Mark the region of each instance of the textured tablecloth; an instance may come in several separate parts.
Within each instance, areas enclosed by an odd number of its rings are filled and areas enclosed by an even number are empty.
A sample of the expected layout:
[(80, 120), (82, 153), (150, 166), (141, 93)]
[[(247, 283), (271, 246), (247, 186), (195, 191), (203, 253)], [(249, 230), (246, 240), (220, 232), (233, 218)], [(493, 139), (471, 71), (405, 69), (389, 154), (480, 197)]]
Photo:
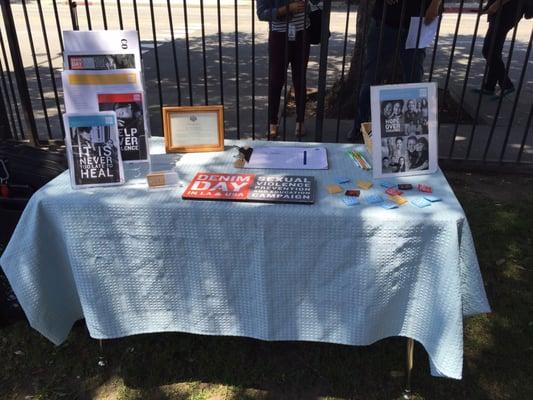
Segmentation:
[[(313, 205), (250, 203), (181, 200), (184, 186), (149, 190), (144, 179), (134, 177), (145, 172), (139, 164), (126, 166), (128, 182), (123, 186), (77, 190), (71, 189), (67, 171), (33, 195), (0, 262), (32, 326), (57, 345), (65, 340), (75, 320), (85, 318), (91, 337), (105, 339), (150, 332), (179, 331), (199, 334), (244, 336), (267, 340), (298, 340), (365, 345), (390, 336), (407, 336), (420, 342), (428, 352), (433, 375), (461, 379), (463, 359), (463, 316), (489, 311), (471, 233), (464, 213), (441, 171), (429, 176), (399, 178), (396, 182), (430, 184), (443, 201), (421, 210), (410, 204), (391, 210), (363, 203), (367, 193), (384, 193), (377, 180), (372, 190), (362, 192), (362, 204), (348, 208), (342, 201), (343, 194), (329, 195), (325, 188), (337, 176), (371, 180), (371, 174), (356, 167), (344, 153), (354, 145), (327, 144), (330, 169), (325, 171), (285, 171), (263, 170), (254, 172), (311, 175), (317, 178), (317, 202)], [(177, 155), (163, 155), (162, 140), (153, 138), (153, 170), (169, 169), (177, 157), (181, 180), (186, 184), (198, 171), (254, 173), (233, 168), (235, 150), (228, 146), (242, 142), (226, 141), (226, 152)], [(407, 198), (421, 194), (415, 190), (405, 194)], [(267, 144), (254, 141), (253, 147)]]

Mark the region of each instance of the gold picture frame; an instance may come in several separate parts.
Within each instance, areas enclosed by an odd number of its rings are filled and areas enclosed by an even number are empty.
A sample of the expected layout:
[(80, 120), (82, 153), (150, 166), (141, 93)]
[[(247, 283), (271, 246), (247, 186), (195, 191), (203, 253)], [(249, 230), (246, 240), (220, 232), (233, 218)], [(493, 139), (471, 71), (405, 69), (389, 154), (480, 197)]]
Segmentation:
[(223, 109), (223, 105), (211, 105), (209, 106), (175, 106), (163, 107), (163, 129), (165, 144), (166, 153), (210, 152), (224, 151), (224, 130)]

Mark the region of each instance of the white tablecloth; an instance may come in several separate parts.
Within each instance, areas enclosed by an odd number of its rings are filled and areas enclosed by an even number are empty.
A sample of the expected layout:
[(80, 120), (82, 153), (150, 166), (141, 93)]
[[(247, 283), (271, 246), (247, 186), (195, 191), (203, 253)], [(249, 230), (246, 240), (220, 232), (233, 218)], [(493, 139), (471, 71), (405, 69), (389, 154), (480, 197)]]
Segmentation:
[[(408, 336), (420, 342), (429, 354), (432, 375), (461, 378), (463, 349), (463, 316), (489, 311), (469, 226), (463, 211), (442, 173), (396, 180), (431, 185), (443, 201), (421, 210), (410, 203), (392, 211), (364, 203), (365, 194), (384, 193), (377, 180), (371, 190), (363, 191), (360, 205), (349, 207), (342, 202), (342, 195), (329, 195), (325, 188), (338, 176), (350, 177), (354, 188), (356, 179), (371, 179), (371, 174), (355, 167), (345, 153), (351, 145), (327, 144), (330, 169), (325, 171), (300, 171), (296, 174), (315, 176), (318, 182), (317, 201), (312, 205), (249, 203), (181, 200), (182, 187), (150, 190), (138, 175), (143, 172), (140, 166), (127, 166), (128, 181), (124, 186), (79, 190), (71, 190), (68, 173), (61, 175), (33, 195), (0, 262), (32, 326), (57, 345), (65, 340), (74, 321), (84, 317), (92, 338), (106, 339), (150, 332), (178, 331), (214, 335), (236, 335), (268, 340), (298, 340), (365, 345), (390, 336)], [(153, 169), (168, 169), (177, 156), (181, 180), (188, 182), (197, 171), (253, 173), (232, 168), (236, 150), (227, 148), (225, 152), (178, 155), (153, 155)], [(162, 153), (162, 140), (153, 138), (152, 153)], [(408, 199), (421, 194), (415, 190), (405, 194)], [(262, 175), (288, 171), (261, 170)], [(227, 146), (242, 142), (226, 141)], [(254, 141), (253, 146), (266, 144)]]

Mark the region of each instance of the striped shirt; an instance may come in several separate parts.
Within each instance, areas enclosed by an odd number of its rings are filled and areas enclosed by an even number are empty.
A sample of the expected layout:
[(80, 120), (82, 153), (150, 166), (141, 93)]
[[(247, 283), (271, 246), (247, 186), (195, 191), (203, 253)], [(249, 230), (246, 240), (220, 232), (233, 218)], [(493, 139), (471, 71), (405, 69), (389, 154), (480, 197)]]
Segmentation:
[[(305, 18), (305, 12), (301, 12), (293, 15), (289, 22), (290, 24), (294, 24), (297, 32), (304, 30), (304, 19), (305, 21), (305, 28), (308, 28), (310, 24), (309, 18)], [(272, 21), (271, 27), (272, 31), (277, 32), (287, 32), (287, 21)]]

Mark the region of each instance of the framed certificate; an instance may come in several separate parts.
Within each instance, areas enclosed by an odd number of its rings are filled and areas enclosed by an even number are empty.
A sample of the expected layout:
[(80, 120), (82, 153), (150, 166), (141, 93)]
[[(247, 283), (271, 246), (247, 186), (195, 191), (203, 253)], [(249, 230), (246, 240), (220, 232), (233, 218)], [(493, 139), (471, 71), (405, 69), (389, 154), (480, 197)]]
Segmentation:
[(216, 105), (214, 106), (194, 106), (172, 107), (163, 107), (163, 127), (166, 151), (167, 153), (178, 152), (178, 153), (197, 152), (224, 151), (223, 105)]

